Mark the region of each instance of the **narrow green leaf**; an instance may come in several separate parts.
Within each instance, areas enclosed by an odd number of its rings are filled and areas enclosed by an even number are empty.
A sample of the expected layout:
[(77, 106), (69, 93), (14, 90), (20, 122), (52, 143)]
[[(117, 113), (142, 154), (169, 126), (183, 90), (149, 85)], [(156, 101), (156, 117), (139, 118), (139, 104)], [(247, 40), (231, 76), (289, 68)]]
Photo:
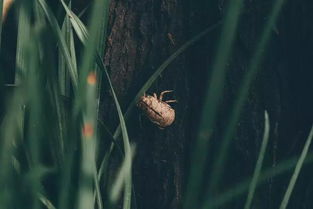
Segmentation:
[(88, 38), (88, 32), (85, 25), (82, 22), (76, 15), (77, 14), (73, 13), (63, 0), (61, 0), (61, 2), (65, 10), (67, 15), (67, 16), (71, 18), (69, 18), (76, 33), (80, 40), (84, 43), (85, 43)]
[(24, 118), (24, 108), (23, 108), (25, 101), (25, 93), (23, 87), (15, 87), (12, 93), (12, 97), (7, 100), (6, 103), (5, 114), (0, 123), (0, 163), (1, 167), (0, 178), (0, 204), (2, 208), (8, 208), (12, 207), (12, 201), (14, 196), (10, 187), (5, 186), (9, 182), (14, 182), (14, 175), (12, 175), (12, 169), (11, 161), (15, 151), (13, 145), (15, 143), (19, 140), (22, 135), (24, 130), (22, 124), (20, 123)]
[(268, 142), (269, 137), (269, 133), (270, 129), (269, 120), (267, 111), (265, 111), (264, 133), (261, 147), (256, 165), (254, 172), (249, 188), (249, 190), (245, 205), (244, 209), (250, 209), (252, 201), (255, 191), (258, 179), (259, 178), (263, 162), (264, 157)]
[(253, 56), (248, 67), (248, 73), (245, 74), (234, 105), (231, 114), (227, 123), (227, 127), (222, 138), (222, 143), (220, 149), (217, 153), (218, 154), (217, 159), (214, 163), (212, 171), (212, 176), (210, 180), (210, 190), (207, 195), (213, 191), (217, 188), (221, 178), (223, 171), (223, 165), (225, 165), (225, 161), (227, 156), (227, 151), (230, 144), (231, 140), (235, 133), (238, 122), (245, 100), (247, 97), (251, 84), (255, 77), (259, 69), (262, 62), (262, 58), (268, 42), (271, 36), (273, 28), (283, 5), (284, 0), (276, 0), (269, 16), (268, 22), (265, 26), (260, 39), (257, 46), (256, 51)]
[[(60, 48), (59, 49), (59, 60), (58, 65), (59, 63), (58, 71), (59, 71), (58, 75), (59, 79), (58, 78), (59, 87), (63, 96), (69, 97), (70, 95), (70, 83), (69, 70), (67, 66), (66, 62)], [(70, 22), (70, 18), (67, 16), (65, 16), (62, 27), (61, 31), (64, 38), (66, 44), (70, 51), (71, 58), (75, 68), (77, 69), (77, 64), (75, 52), (75, 46), (73, 40), (73, 34), (72, 27)]]
[(73, 61), (71, 58), (69, 49), (66, 44), (66, 42), (63, 36), (57, 21), (54, 15), (46, 3), (45, 0), (38, 0), (38, 1), (46, 16), (49, 22), (51, 27), (50, 27), (55, 35), (58, 41), (60, 50), (61, 51), (63, 55), (69, 70), (75, 91), (78, 84), (78, 75), (77, 70)]
[[(246, 192), (249, 188), (249, 182), (251, 182), (251, 180), (249, 179), (239, 183), (221, 194), (209, 197), (208, 197), (203, 205), (202, 209), (209, 209), (220, 208), (224, 205), (229, 203), (242, 195), (246, 193)], [(284, 174), (289, 171), (292, 170), (297, 163), (297, 161), (296, 157), (286, 160), (280, 163), (274, 167), (271, 167), (267, 169), (261, 173), (256, 186), (259, 186), (260, 184), (268, 182), (268, 179)], [(308, 164), (313, 162), (313, 153), (309, 153), (304, 163)]]
[[(117, 109), (118, 115), (120, 121), (122, 133), (123, 142), (124, 146), (125, 159), (131, 159), (130, 144), (126, 125), (124, 117), (119, 103), (112, 84), (109, 75), (101, 58), (98, 53), (97, 60), (98, 65), (102, 71), (104, 71), (106, 77), (108, 82), (114, 99), (115, 105)], [(131, 205), (132, 180), (131, 175), (129, 175), (126, 180), (125, 184), (124, 197), (123, 208), (126, 209), (130, 209)]]
[(297, 180), (304, 162), (307, 156), (308, 151), (312, 141), (313, 135), (313, 127), (312, 125), (310, 132), (303, 149), (299, 159), (297, 163), (293, 174), (290, 180), (289, 184), (282, 201), (280, 206), (279, 209), (285, 209), (287, 206), (291, 195)]
[(78, 194), (78, 208), (84, 209), (87, 208), (95, 208), (95, 205), (93, 197), (94, 187), (94, 177), (96, 174), (96, 155), (97, 133), (97, 129), (96, 122), (97, 124), (96, 108), (97, 104), (96, 91), (96, 76), (95, 72), (90, 72), (88, 80), (92, 80), (86, 84), (86, 88), (84, 100), (89, 102), (86, 102), (82, 111), (83, 117), (82, 138), (82, 144), (81, 148), (82, 150), (81, 165), (80, 182)]
[(131, 158), (125, 158), (118, 173), (114, 183), (113, 184), (112, 188), (109, 194), (110, 194), (111, 203), (116, 204), (119, 199), (121, 192), (122, 194), (123, 184), (124, 186), (128, 178), (131, 174), (132, 165), (132, 161), (134, 156), (135, 150), (134, 146), (131, 146), (131, 154), (130, 152)]
[(47, 209), (57, 209), (55, 207), (50, 200), (43, 195), (42, 194), (38, 194), (39, 198), (43, 205), (45, 205)]
[(16, 67), (15, 84), (18, 85), (20, 84), (22, 79), (25, 75), (26, 73), (25, 58), (26, 54), (25, 50), (25, 46), (26, 44), (27, 46), (30, 35), (30, 18), (29, 13), (26, 8), (26, 6), (21, 5), (18, 9), (18, 30), (17, 41), (16, 62)]
[[(128, 134), (125, 121), (122, 112), (121, 108), (115, 93), (113, 86), (111, 82), (110, 77), (100, 56), (98, 52), (95, 52), (97, 65), (103, 73), (104, 72), (110, 87), (110, 89), (112, 93), (115, 105), (117, 109), (118, 115), (120, 121), (123, 139), (125, 156), (126, 159), (130, 158), (130, 146)], [(125, 209), (129, 209), (131, 205), (131, 190), (132, 192), (131, 185), (131, 175), (127, 180), (125, 184), (126, 186), (124, 194), (124, 201), (123, 208)], [(82, 43), (86, 44), (88, 44), (84, 41), (87, 40), (88, 36), (89, 35), (84, 32), (85, 31), (83, 23), (79, 20), (78, 22), (78, 18), (72, 18), (73, 22), (75, 22), (75, 25), (79, 25), (80, 26), (75, 28), (73, 24), (74, 29), (82, 42)], [(76, 15), (72, 13), (71, 12), (70, 14), (68, 9), (66, 9), (68, 15), (72, 15), (73, 17)], [(83, 30), (81, 31), (76, 31), (81, 29), (79, 28), (83, 28)], [(62, 5), (66, 8), (65, 4)], [(101, 169), (100, 167), (100, 171), (102, 171)]]
[(225, 80), (226, 68), (231, 51), (233, 42), (235, 38), (240, 15), (243, 3), (243, 0), (235, 0), (229, 2), (229, 6), (226, 14), (217, 52), (212, 69), (211, 79), (208, 85), (204, 103), (202, 110), (202, 116), (201, 118), (195, 146), (192, 151), (191, 167), (189, 173), (185, 199), (184, 208), (188, 209), (199, 206), (197, 204), (201, 189), (203, 177), (203, 169), (207, 161), (209, 140), (213, 131), (215, 119), (217, 114), (220, 98), (222, 96), (224, 83)]

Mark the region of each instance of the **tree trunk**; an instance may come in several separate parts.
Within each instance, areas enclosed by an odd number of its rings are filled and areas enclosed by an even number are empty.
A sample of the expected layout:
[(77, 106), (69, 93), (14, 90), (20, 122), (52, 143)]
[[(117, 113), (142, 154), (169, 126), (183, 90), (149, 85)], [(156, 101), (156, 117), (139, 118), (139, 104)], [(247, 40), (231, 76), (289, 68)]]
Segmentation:
[[(313, 4), (307, 0), (300, 2), (287, 2), (275, 27), (259, 73), (253, 83), (238, 125), (236, 135), (232, 141), (228, 156), (227, 172), (223, 173), (223, 183), (218, 191), (222, 191), (252, 175), (260, 148), (263, 132), (264, 110), (269, 112), (271, 127), (270, 142), (265, 161), (264, 167), (274, 167), (284, 160), (300, 153), (312, 123), (313, 107), (311, 75), (312, 59), (312, 28), (309, 20)], [(207, 76), (210, 72), (221, 30), (217, 29), (175, 60), (149, 90), (147, 94), (158, 93), (164, 90), (174, 90), (173, 95), (168, 95), (169, 99), (176, 98), (179, 102), (173, 106), (176, 111), (176, 119), (173, 125), (165, 129), (161, 130), (145, 118), (140, 116), (140, 111), (135, 111), (128, 123), (131, 141), (137, 145), (133, 171), (134, 179), (135, 197), (138, 209), (174, 209), (181, 208), (183, 194), (187, 178), (189, 163), (189, 148), (195, 140), (204, 96), (206, 91)], [(186, 41), (220, 19), (227, 11), (226, 2), (219, 0), (211, 1), (165, 0), (112, 0), (110, 8), (109, 34), (105, 56), (105, 62), (110, 72), (113, 84), (124, 110), (142, 85), (164, 60)], [(213, 153), (206, 171), (209, 177), (212, 162), (215, 155), (214, 150), (220, 146), (220, 137), (225, 129), (227, 120), (241, 83), (264, 27), (274, 1), (245, 1), (245, 7), (242, 14), (231, 58), (228, 64), (228, 71), (214, 136), (212, 140), (213, 148), (207, 151)], [(277, 208), (288, 184), (291, 172), (282, 176), (272, 178), (258, 190), (254, 203), (256, 208)], [(312, 194), (312, 179), (303, 176), (298, 182), (290, 208), (312, 208), (313, 204), (305, 194)], [(108, 91), (102, 100), (103, 121), (117, 121), (114, 107), (110, 101), (110, 96)], [(231, 208), (242, 208), (245, 199), (245, 195), (231, 203)], [(308, 173), (305, 166), (304, 174), (308, 177)]]
[[(168, 56), (174, 52), (188, 38), (184, 12), (185, 6), (182, 1), (170, 0), (154, 1), (142, 0), (138, 1), (112, 1), (110, 9), (109, 34), (105, 61), (111, 73), (112, 81), (121, 103), (125, 108), (146, 80)], [(155, 92), (159, 94), (162, 90), (174, 90), (174, 93), (167, 96), (168, 99), (176, 99), (180, 102), (174, 107), (177, 113), (175, 123), (171, 127), (161, 130), (145, 118), (140, 116), (139, 110), (129, 120), (128, 126), (131, 141), (136, 143), (136, 155), (134, 167), (134, 186), (138, 208), (179, 208), (182, 201), (182, 185), (185, 151), (185, 144), (189, 133), (183, 130), (190, 124), (188, 120), (190, 109), (188, 102), (190, 98), (190, 82), (185, 56), (181, 56), (167, 69), (147, 93), (151, 94)], [(115, 111), (113, 106), (104, 103), (104, 118), (116, 119), (116, 115), (108, 114)]]

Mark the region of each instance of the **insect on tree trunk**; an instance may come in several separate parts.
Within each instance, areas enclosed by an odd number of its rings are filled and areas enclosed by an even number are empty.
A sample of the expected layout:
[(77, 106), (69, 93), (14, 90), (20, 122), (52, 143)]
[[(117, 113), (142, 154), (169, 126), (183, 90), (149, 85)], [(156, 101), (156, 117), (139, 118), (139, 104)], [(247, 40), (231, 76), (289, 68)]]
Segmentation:
[[(187, 25), (184, 21), (184, 2), (175, 0), (163, 0), (159, 1), (145, 0), (137, 1), (111, 1), (107, 49), (105, 55), (105, 62), (110, 72), (112, 81), (120, 101), (125, 109), (142, 85), (167, 57), (171, 55), (188, 38)], [(134, 185), (137, 207), (155, 209), (164, 208), (179, 208), (182, 201), (182, 181), (184, 173), (184, 147), (187, 137), (186, 132), (182, 131), (186, 126), (188, 114), (188, 101), (190, 96), (187, 65), (184, 55), (176, 59), (148, 91), (147, 94), (160, 93), (165, 90), (173, 90), (173, 92), (166, 95), (166, 100), (177, 99), (179, 104), (171, 104), (176, 112), (176, 119), (173, 125), (162, 130), (141, 115), (140, 111), (136, 110), (129, 120), (128, 127), (131, 141), (136, 142), (136, 156), (133, 169), (134, 175)], [(116, 119), (116, 115), (112, 116), (109, 112), (114, 112), (114, 106), (103, 104), (104, 118)]]
[[(182, 196), (186, 183), (189, 164), (189, 145), (193, 144), (197, 131), (207, 79), (220, 35), (218, 28), (177, 58), (162, 74), (147, 92), (148, 94), (159, 93), (165, 90), (174, 90), (166, 99), (178, 99), (178, 104), (171, 104), (177, 113), (173, 125), (161, 130), (135, 110), (127, 122), (131, 142), (137, 144), (133, 170), (133, 181), (137, 209), (178, 209), (182, 207)], [(297, 154), (301, 150), (311, 119), (300, 112), (293, 108), (304, 105), (303, 98), (298, 96), (296, 100), (291, 99), (296, 95), (312, 90), (312, 84), (307, 87), (300, 85), (304, 78), (312, 74), (304, 70), (311, 62), (304, 56), (296, 56), (289, 43), (300, 52), (296, 43), (304, 44), (301, 35), (306, 33), (305, 26), (308, 22), (309, 10), (304, 3), (288, 3), (283, 11), (269, 45), (269, 51), (262, 68), (254, 82), (237, 127), (237, 133), (231, 144), (230, 158), (227, 162), (227, 173), (223, 175), (222, 190), (252, 175), (262, 139), (264, 109), (269, 111), (271, 126), (271, 137), (265, 165), (275, 167), (281, 160), (293, 156), (289, 153)], [(120, 102), (124, 111), (144, 83), (160, 64), (188, 40), (209, 26), (217, 22), (226, 12), (227, 1), (216, 0), (212, 1), (165, 0), (111, 0), (107, 46), (104, 58)], [(224, 93), (212, 143), (218, 147), (220, 143), (220, 139), (243, 77), (247, 71), (247, 67), (265, 22), (274, 1), (247, 1), (240, 22), (231, 58), (229, 62)], [(261, 188), (254, 204), (261, 208), (276, 208), (290, 176), (284, 178), (271, 178), (265, 186)], [(114, 106), (109, 92), (104, 93), (101, 104), (101, 113), (104, 121), (115, 121), (111, 128), (118, 124)], [(231, 208), (241, 208), (245, 200), (245, 196), (235, 201)], [(292, 27), (297, 28), (300, 21), (304, 26), (298, 35), (288, 25), (292, 23)], [(309, 105), (304, 106), (306, 112), (312, 116), (312, 100), (308, 100)], [(300, 68), (302, 75), (298, 74), (291, 66), (297, 66), (298, 61), (303, 64)], [(304, 199), (296, 195), (295, 206)], [(294, 126), (297, 115), (301, 115), (298, 126)], [(297, 12), (300, 7), (304, 11), (301, 17)], [(205, 173), (209, 175), (211, 171), (209, 165)], [(284, 132), (291, 126), (295, 129), (288, 129), (289, 136)], [(291, 142), (294, 138), (299, 143)], [(307, 198), (305, 204), (310, 205)], [(289, 148), (290, 143), (294, 146)]]

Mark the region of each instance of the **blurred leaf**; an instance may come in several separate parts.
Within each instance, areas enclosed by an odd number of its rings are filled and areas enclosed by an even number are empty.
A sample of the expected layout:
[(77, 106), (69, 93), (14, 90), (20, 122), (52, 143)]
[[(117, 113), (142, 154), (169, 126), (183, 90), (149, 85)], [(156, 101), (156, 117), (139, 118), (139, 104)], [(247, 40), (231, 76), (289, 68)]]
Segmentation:
[(256, 48), (256, 51), (253, 56), (248, 67), (248, 72), (245, 74), (239, 90), (238, 95), (232, 107), (232, 111), (228, 120), (226, 129), (222, 138), (222, 143), (218, 152), (217, 153), (218, 155), (212, 169), (212, 176), (210, 180), (210, 189), (209, 193), (215, 190), (218, 186), (221, 177), (223, 172), (223, 168), (227, 155), (228, 148), (230, 144), (231, 140), (235, 133), (238, 122), (241, 114), (242, 108), (244, 104), (250, 89), (251, 84), (255, 77), (258, 70), (259, 70), (266, 47), (267, 44), (271, 36), (273, 27), (274, 27), (280, 11), (283, 5), (284, 0), (276, 0), (273, 6), (267, 23), (260, 37), (261, 37)]
[(38, 195), (40, 200), (42, 203), (43, 204), (45, 205), (47, 209), (56, 209), (49, 199), (48, 199), (44, 196), (41, 194)]
[(122, 192), (123, 186), (123, 185), (127, 184), (128, 178), (131, 174), (132, 167), (132, 163), (135, 151), (135, 147), (133, 146), (131, 146), (130, 152), (131, 158), (124, 158), (124, 160), (115, 180), (115, 181), (110, 192), (110, 198), (112, 203), (115, 204), (117, 203)]
[[(235, 200), (242, 195), (249, 189), (249, 185), (250, 179), (247, 180), (240, 183), (239, 183), (230, 189), (229, 189), (221, 194), (213, 196), (210, 197), (206, 199), (203, 205), (202, 209), (210, 209), (219, 208), (224, 205), (230, 202)], [(278, 166), (267, 168), (265, 171), (261, 172), (260, 177), (258, 178), (256, 186), (258, 186), (262, 183), (266, 183), (271, 178), (284, 174), (289, 171), (292, 170), (297, 163), (297, 161), (296, 157), (289, 159), (282, 162), (277, 165)], [(309, 153), (304, 163), (308, 164), (313, 162), (313, 153)]]
[(15, 84), (19, 85), (21, 83), (22, 79), (25, 75), (26, 74), (25, 57), (26, 56), (25, 47), (28, 43), (30, 35), (30, 21), (29, 10), (28, 12), (26, 6), (20, 5), (19, 9), (18, 10), (18, 29), (17, 40), (16, 61), (15, 80)]
[(76, 89), (78, 85), (78, 75), (77, 70), (75, 66), (75, 64), (71, 57), (69, 48), (67, 47), (66, 42), (63, 36), (57, 21), (54, 15), (46, 3), (45, 0), (38, 0), (38, 1), (44, 12), (50, 24), (51, 28), (57, 39), (58, 40), (59, 48), (63, 55), (65, 60), (65, 62), (67, 65), (70, 73), (74, 88)]
[(235, 0), (229, 2), (229, 5), (224, 22), (218, 47), (217, 52), (212, 69), (212, 73), (210, 76), (210, 80), (208, 84), (207, 91), (202, 109), (202, 114), (198, 131), (197, 137), (194, 148), (192, 148), (191, 165), (188, 180), (184, 205), (184, 208), (188, 209), (194, 207), (199, 207), (197, 204), (201, 189), (203, 178), (203, 170), (207, 160), (209, 140), (213, 131), (215, 119), (218, 111), (219, 101), (222, 95), (225, 78), (226, 68), (231, 52), (233, 42), (236, 35), (237, 27), (242, 8), (243, 0)]
[(264, 157), (266, 150), (269, 138), (269, 134), (270, 128), (269, 120), (267, 111), (265, 111), (264, 133), (261, 147), (256, 165), (254, 172), (249, 188), (249, 190), (245, 205), (244, 209), (250, 209), (252, 201), (255, 191), (258, 179), (259, 178), (263, 162)]
[[(114, 100), (115, 105), (117, 109), (118, 114), (121, 126), (123, 139), (125, 156), (126, 159), (130, 158), (130, 146), (129, 139), (125, 122), (124, 117), (122, 113), (121, 108), (115, 93), (113, 86), (111, 82), (110, 77), (100, 56), (98, 52), (95, 52), (96, 60), (98, 66), (102, 72), (104, 72), (110, 87)], [(84, 31), (86, 31), (84, 26), (82, 22), (77, 18), (72, 18), (73, 26), (81, 41), (86, 45), (87, 43), (84, 41), (87, 40), (88, 36)], [(125, 186), (126, 184), (126, 186), (124, 194), (124, 203), (123, 205), (124, 209), (126, 209), (130, 208), (131, 204), (131, 175), (127, 180)], [(65, 7), (68, 14), (69, 15), (76, 16), (68, 10), (67, 6), (63, 3), (64, 8)], [(101, 167), (99, 172), (100, 174), (102, 170)], [(75, 25), (77, 26), (75, 28), (74, 25)]]
[(284, 209), (287, 207), (290, 197), (295, 185), (299, 175), (304, 162), (307, 156), (308, 151), (312, 141), (313, 135), (313, 127), (312, 125), (310, 132), (303, 149), (299, 159), (297, 163), (293, 174), (290, 180), (289, 184), (282, 201), (280, 206), (279, 209)]

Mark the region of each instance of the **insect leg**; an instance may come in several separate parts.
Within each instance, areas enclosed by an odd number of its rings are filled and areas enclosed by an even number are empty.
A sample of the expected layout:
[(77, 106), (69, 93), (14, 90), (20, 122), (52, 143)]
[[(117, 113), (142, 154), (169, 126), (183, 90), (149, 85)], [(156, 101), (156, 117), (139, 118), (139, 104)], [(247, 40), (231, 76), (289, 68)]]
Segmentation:
[(178, 101), (176, 100), (169, 100), (165, 101), (165, 103), (178, 103)]
[(173, 90), (167, 90), (162, 92), (161, 93), (159, 99), (161, 101), (162, 101), (164, 94), (167, 93), (173, 92)]

